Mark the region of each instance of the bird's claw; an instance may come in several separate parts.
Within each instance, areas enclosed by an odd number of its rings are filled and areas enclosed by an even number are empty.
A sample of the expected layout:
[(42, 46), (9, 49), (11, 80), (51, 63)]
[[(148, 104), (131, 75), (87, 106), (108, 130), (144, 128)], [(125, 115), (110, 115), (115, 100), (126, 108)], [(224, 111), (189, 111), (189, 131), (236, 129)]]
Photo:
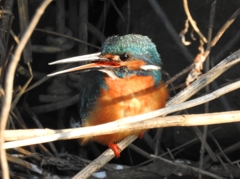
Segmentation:
[(109, 146), (108, 147), (112, 149), (114, 153), (116, 158), (119, 158), (120, 156), (121, 149), (120, 148), (117, 144), (111, 143), (107, 145)]

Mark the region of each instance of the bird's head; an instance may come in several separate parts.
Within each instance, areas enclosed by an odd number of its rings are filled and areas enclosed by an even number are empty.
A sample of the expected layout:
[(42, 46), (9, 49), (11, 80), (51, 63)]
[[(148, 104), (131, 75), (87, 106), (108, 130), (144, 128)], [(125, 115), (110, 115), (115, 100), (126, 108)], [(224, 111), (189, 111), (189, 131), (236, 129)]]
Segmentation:
[(159, 83), (161, 79), (161, 73), (160, 71), (162, 62), (161, 61), (159, 53), (157, 51), (155, 44), (146, 36), (139, 35), (133, 34), (121, 36), (113, 36), (106, 39), (102, 46), (101, 52), (88, 55), (81, 56), (57, 61), (50, 64), (65, 63), (87, 61), (91, 61), (92, 63), (54, 73), (49, 75), (50, 76), (71, 72), (78, 71), (84, 71), (97, 70), (102, 72), (113, 78), (124, 78), (133, 74), (145, 76), (150, 75), (154, 77), (156, 83)]

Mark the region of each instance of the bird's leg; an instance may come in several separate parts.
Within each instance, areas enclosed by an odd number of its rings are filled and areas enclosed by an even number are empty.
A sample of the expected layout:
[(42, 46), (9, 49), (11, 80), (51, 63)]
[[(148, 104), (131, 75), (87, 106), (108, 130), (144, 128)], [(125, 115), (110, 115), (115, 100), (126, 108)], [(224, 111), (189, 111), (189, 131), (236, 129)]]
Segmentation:
[(114, 153), (116, 158), (119, 158), (120, 156), (121, 149), (120, 149), (118, 145), (113, 143), (109, 143), (108, 146), (108, 147), (112, 149)]

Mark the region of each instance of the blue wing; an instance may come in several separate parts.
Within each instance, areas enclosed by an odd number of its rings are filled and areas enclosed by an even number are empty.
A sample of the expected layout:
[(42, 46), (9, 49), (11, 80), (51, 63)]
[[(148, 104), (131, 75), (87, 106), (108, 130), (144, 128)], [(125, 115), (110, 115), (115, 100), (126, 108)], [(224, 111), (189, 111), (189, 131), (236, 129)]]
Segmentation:
[(79, 110), (80, 117), (81, 125), (92, 110), (93, 110), (96, 104), (96, 101), (100, 95), (101, 87), (104, 87), (104, 75), (102, 72), (96, 71), (89, 71), (91, 72), (86, 72), (82, 73), (80, 79), (79, 83), (80, 85), (80, 91)]

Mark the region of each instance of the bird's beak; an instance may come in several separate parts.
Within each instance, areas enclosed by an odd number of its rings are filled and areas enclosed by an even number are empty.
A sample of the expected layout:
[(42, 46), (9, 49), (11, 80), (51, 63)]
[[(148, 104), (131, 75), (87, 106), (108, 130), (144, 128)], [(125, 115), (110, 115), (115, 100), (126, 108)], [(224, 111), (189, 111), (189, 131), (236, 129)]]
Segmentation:
[(72, 68), (60, 71), (47, 75), (48, 77), (55, 76), (61, 74), (73, 72), (79, 71), (83, 71), (98, 70), (109, 68), (118, 68), (121, 66), (120, 63), (119, 63), (115, 61), (109, 61), (109, 59), (101, 56), (99, 52), (91, 54), (79, 56), (70, 58), (64, 59), (49, 63), (49, 65), (61, 64), (65, 63), (84, 62), (93, 62), (88, 64)]

